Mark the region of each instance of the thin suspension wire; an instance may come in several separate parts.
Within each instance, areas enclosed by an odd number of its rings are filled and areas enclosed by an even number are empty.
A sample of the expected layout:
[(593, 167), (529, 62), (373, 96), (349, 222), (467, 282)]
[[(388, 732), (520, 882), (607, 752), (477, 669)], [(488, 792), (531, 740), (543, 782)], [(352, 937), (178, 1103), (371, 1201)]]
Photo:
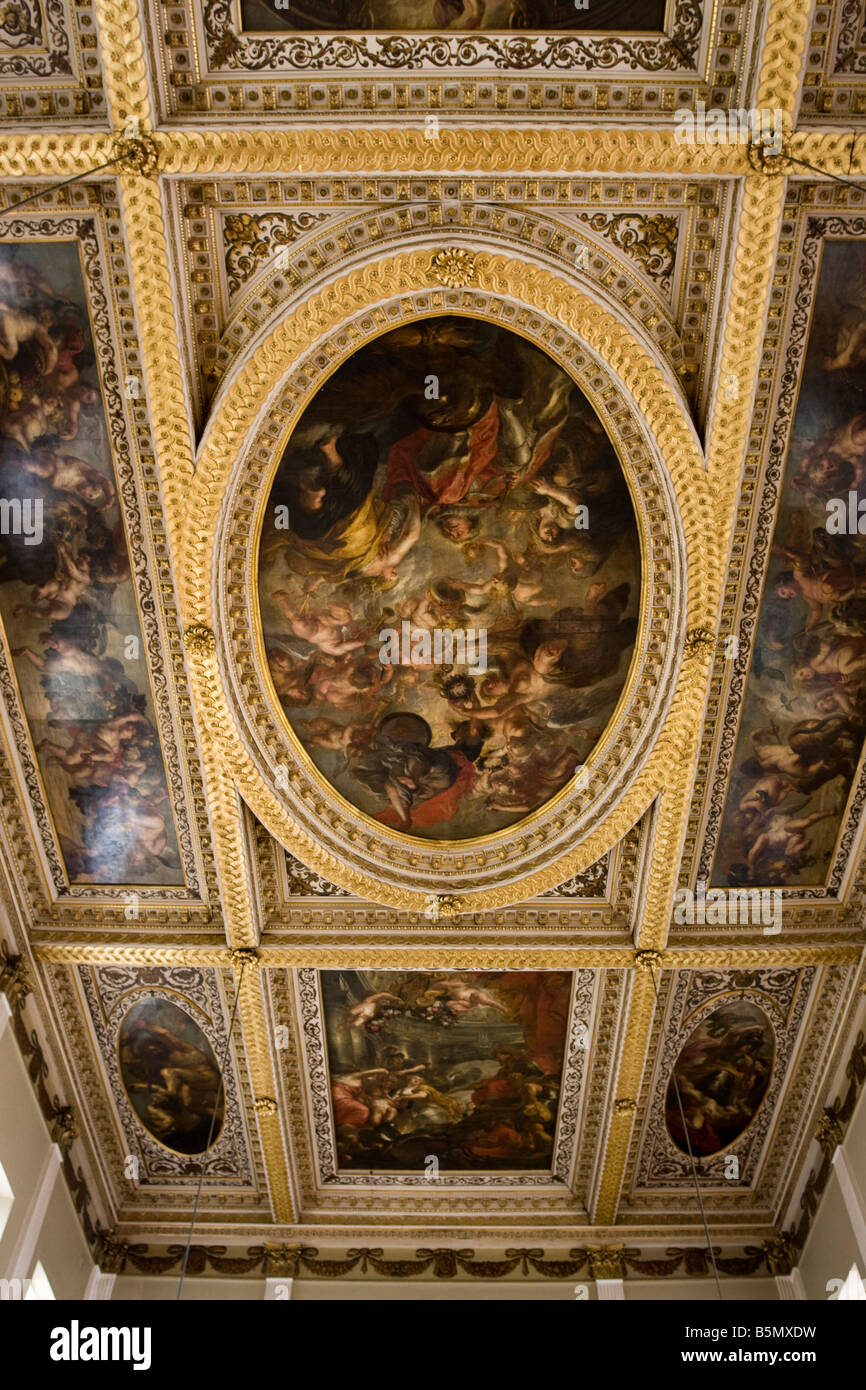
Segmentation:
[(126, 154), (121, 154), (93, 168), (39, 190), (26, 198), (8, 207), (0, 209), (0, 216), (6, 215), (36, 200), (47, 196), (69, 185), (103, 170), (120, 162), (126, 158)]
[[(238, 980), (232, 1014), (220, 1068), (220, 1078), (215, 1101), (206, 1145), (203, 1154), (207, 1153), (212, 1143), (213, 1133), (220, 1101), (224, 1091), (225, 1068), (239, 1001), (239, 997), (247, 961), (243, 957)], [(184, 1281), (205, 1174), (205, 1166), (202, 1160), (200, 1175), (179, 1279), (176, 1301), (180, 1300)]]
[(856, 183), (837, 174), (828, 172), (808, 162), (783, 152), (778, 157), (789, 161), (829, 179), (861, 192), (866, 192), (866, 185)]
[[(719, 1300), (724, 1301), (707, 1219), (701, 1192), (696, 1165), (686, 1124), (680, 1091), (676, 1076), (676, 1068), (674, 1067), (671, 1077), (677, 1100), (683, 1132), (686, 1142), (693, 1180), (706, 1238), (708, 1250)], [(649, 970), (653, 986), (657, 1007), (660, 1012), (660, 1002), (654, 969), (650, 965)]]

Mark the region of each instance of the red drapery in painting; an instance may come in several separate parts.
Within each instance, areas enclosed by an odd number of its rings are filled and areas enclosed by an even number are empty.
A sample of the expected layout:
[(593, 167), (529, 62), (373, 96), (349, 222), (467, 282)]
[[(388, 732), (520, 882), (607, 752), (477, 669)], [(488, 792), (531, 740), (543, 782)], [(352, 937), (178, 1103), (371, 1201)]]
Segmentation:
[(482, 977), (511, 1003), (523, 1028), (527, 1051), (545, 1072), (551, 1074), (559, 1071), (562, 1064), (568, 1018), (571, 978), (569, 972), (557, 971), (525, 972), (512, 971), (499, 974), (487, 974)]

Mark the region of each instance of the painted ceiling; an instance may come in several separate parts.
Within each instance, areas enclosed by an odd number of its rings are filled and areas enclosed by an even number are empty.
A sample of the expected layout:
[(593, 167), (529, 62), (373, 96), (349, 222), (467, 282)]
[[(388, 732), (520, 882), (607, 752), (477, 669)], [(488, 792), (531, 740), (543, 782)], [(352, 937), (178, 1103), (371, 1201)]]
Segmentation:
[[(689, 1146), (723, 1274), (785, 1273), (798, 1253), (864, 1076), (866, 553), (857, 505), (866, 455), (866, 66), (861, 7), (850, 3), (544, 5), (488, 0), (284, 6), (267, 1), (10, 0), (0, 16), (0, 976), (89, 1241), (106, 1266), (155, 1273), (176, 1268), (200, 1182), (194, 1258), (202, 1272), (471, 1276), (475, 1250), (513, 1277), (708, 1275)], [(780, 112), (783, 149), (678, 138), (697, 106)], [(443, 662), (402, 649), (402, 622), (444, 634), (486, 632), (484, 660)]]

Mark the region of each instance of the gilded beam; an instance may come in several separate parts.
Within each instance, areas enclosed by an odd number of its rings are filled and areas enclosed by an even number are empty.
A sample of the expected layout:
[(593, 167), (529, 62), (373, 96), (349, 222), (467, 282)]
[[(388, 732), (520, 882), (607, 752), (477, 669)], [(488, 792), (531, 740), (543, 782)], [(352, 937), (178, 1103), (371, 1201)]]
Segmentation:
[[(653, 1025), (655, 998), (653, 979), (649, 970), (636, 969), (633, 973), (622, 1034), (623, 1046), (616, 1077), (615, 1097), (619, 1099), (634, 1099), (639, 1096), (647, 1046)], [(614, 1225), (636, 1110), (635, 1107), (613, 1105), (611, 1111), (596, 1198), (590, 1216), (593, 1225)]]
[(242, 972), (238, 1006), (244, 1041), (244, 1053), (254, 1093), (260, 1140), (267, 1168), (269, 1189), (275, 1222), (286, 1225), (295, 1221), (289, 1178), (289, 1169), (280, 1116), (273, 1098), (277, 1095), (276, 1079), (272, 1058), (271, 1037), (263, 990), (263, 984), (254, 952), (244, 953), (233, 953), (233, 965), (238, 969), (243, 955), (247, 955), (247, 962)]
[[(681, 742), (670, 750), (670, 767), (659, 809), (644, 912), (635, 937), (642, 949), (660, 949), (666, 943), (700, 745), (700, 731), (715, 642), (726, 567), (716, 554), (727, 555), (762, 346), (765, 315), (784, 196), (784, 176), (766, 173), (747, 176), (742, 188), (735, 254), (729, 282), (718, 374), (706, 446), (707, 481), (714, 499), (715, 537), (722, 550), (713, 553), (706, 630), (693, 632), (692, 688), (685, 683), (684, 703), (694, 715), (678, 724)], [(780, 109), (787, 130), (793, 122), (811, 7), (810, 0), (775, 0), (769, 11), (760, 68), (758, 107)], [(627, 1007), (624, 1048), (617, 1085), (619, 1096), (638, 1096), (653, 1023), (654, 999), (652, 975), (646, 970), (635, 975)], [(634, 1117), (628, 1113), (613, 1113), (606, 1141), (594, 1220), (614, 1222)]]
[[(161, 191), (155, 179), (126, 172), (120, 179), (126, 233), (129, 245), (151, 421), (171, 547), (177, 567), (180, 562), (180, 528), (184, 499), (194, 473), (194, 439), (186, 392)], [(193, 693), (199, 717), (205, 790), (211, 817), (224, 916), (231, 947), (254, 947), (258, 934), (251, 907), (251, 888), (243, 842), (243, 823), (235, 789), (215, 750), (216, 741), (209, 735), (205, 708), (207, 683), (201, 680), (201, 662), (191, 661)], [(152, 114), (138, 0), (97, 0), (97, 15), (112, 125), (129, 140), (150, 137)], [(274, 1094), (274, 1081), (263, 995), (257, 969), (250, 969), (243, 975), (239, 1007), (250, 1074), (256, 1093)], [(261, 1109), (257, 1114), (275, 1220), (294, 1221), (288, 1178), (288, 1164), (278, 1116)], [(164, 150), (158, 143), (155, 147), (158, 162)], [(201, 654), (202, 642), (190, 646)]]
[[(554, 126), (504, 130), (443, 124), (435, 141), (425, 138), (423, 127), (325, 130), (294, 125), (288, 129), (204, 130), (150, 129), (143, 120), (140, 128), (152, 136), (161, 174), (192, 176), (238, 175), (261, 173), (440, 173), (577, 175), (591, 172), (703, 178), (743, 177), (753, 172), (747, 144), (718, 145), (678, 143), (674, 127), (607, 130)], [(56, 132), (50, 134), (10, 132), (0, 137), (0, 177), (55, 180), (82, 175), (113, 158), (117, 151), (113, 132)], [(785, 151), (822, 171), (817, 173), (795, 167), (785, 170), (798, 177), (856, 176), (866, 170), (866, 135), (855, 136), (849, 131), (796, 131), (785, 139)], [(118, 100), (118, 131), (125, 128), (132, 100)]]
[[(630, 969), (636, 966), (636, 953), (629, 948), (565, 945), (561, 947), (479, 946), (450, 947), (446, 944), (401, 946), (355, 946), (347, 938), (346, 945), (263, 945), (258, 948), (258, 969), (333, 968), (352, 966), (377, 969), (580, 969)], [(857, 943), (787, 947), (782, 944), (764, 947), (677, 948), (660, 951), (655, 970), (789, 967), (857, 963), (863, 951)], [(198, 946), (171, 946), (118, 942), (101, 944), (61, 942), (34, 946), (34, 956), (42, 963), (60, 965), (150, 965), (230, 968), (235, 961), (229, 948)]]

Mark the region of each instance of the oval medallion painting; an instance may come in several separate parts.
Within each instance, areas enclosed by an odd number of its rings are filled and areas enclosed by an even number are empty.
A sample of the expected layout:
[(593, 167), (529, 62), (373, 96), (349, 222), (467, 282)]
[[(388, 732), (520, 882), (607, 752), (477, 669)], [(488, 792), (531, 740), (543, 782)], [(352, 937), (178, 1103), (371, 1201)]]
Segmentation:
[(683, 1153), (688, 1152), (673, 1080), (675, 1075), (680, 1094), (691, 1150), (695, 1155), (711, 1155), (725, 1148), (741, 1135), (754, 1118), (768, 1087), (773, 1065), (774, 1035), (768, 1018), (758, 1006), (741, 998), (719, 1007), (696, 1027), (681, 1050), (668, 1086), (666, 1101), (666, 1124), (672, 1140)]
[(162, 996), (153, 996), (138, 1000), (124, 1016), (119, 1033), (119, 1056), (122, 1081), (132, 1107), (141, 1123), (161, 1143), (179, 1154), (203, 1153), (218, 1137), (223, 1123), (223, 1100), (219, 1068), (210, 1043), (188, 1013)]
[(445, 316), (413, 322), (365, 345), (330, 377), (304, 410), (279, 464), (261, 534), (258, 591), (267, 658), (274, 687), (299, 742), (325, 778), (358, 810), (406, 834), (444, 840), (478, 837), (500, 829), (533, 812), (566, 786), (601, 736), (625, 684), (636, 635), (640, 593), (640, 544), (632, 504), (617, 456), (590, 404), (567, 373), (542, 351), (508, 330), (478, 319)]

